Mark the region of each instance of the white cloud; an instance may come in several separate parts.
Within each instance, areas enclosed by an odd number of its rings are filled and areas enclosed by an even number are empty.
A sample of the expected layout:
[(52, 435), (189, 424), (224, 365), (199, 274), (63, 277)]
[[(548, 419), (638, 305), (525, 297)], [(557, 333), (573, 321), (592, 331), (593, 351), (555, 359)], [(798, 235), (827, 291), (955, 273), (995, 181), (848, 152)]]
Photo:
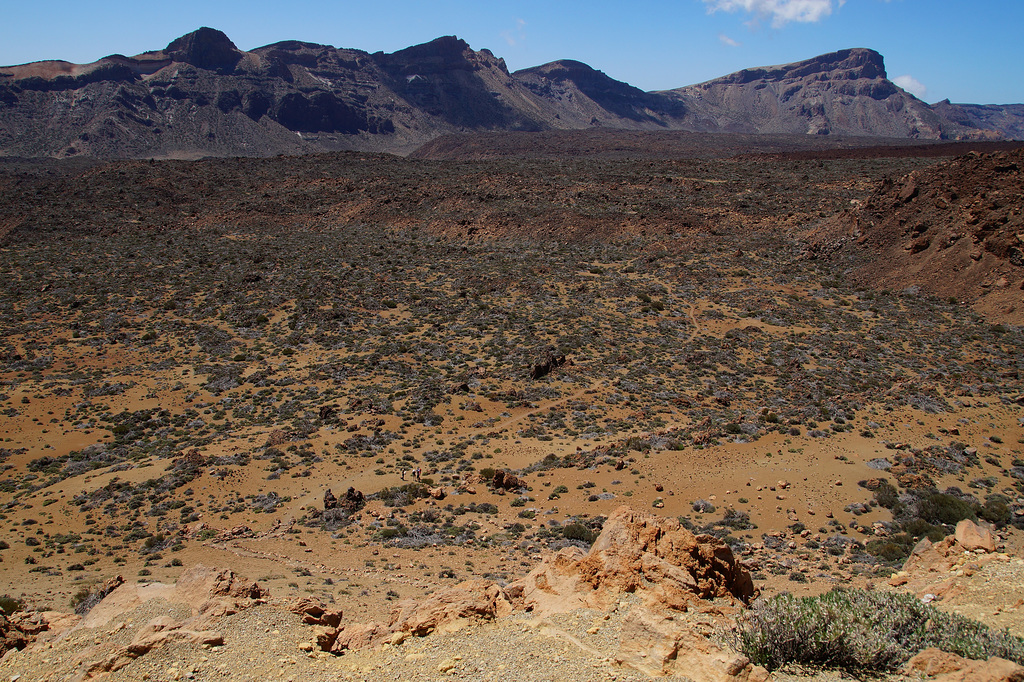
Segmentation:
[(772, 26), (778, 28), (790, 22), (812, 23), (820, 21), (831, 14), (834, 7), (841, 7), (846, 0), (702, 0), (708, 7), (708, 13), (720, 11), (731, 12), (741, 11), (754, 15), (758, 19), (770, 18)]
[(734, 47), (740, 47), (741, 43), (731, 38), (723, 33), (718, 36), (720, 42), (727, 46)]
[(909, 75), (902, 75), (891, 79), (895, 84), (904, 90), (910, 93), (916, 97), (923, 100), (927, 94), (927, 90), (926, 86), (916, 79)]
[(525, 32), (526, 21), (520, 18), (516, 20), (516, 28), (508, 30), (502, 31), (501, 35), (505, 40), (509, 46), (515, 46), (520, 41), (525, 40), (526, 37)]

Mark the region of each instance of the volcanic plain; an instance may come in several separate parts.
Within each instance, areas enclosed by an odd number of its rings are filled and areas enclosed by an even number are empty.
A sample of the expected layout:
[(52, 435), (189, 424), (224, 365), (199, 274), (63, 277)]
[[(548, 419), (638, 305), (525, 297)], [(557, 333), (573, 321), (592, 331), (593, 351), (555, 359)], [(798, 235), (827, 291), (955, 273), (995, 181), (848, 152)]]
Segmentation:
[[(256, 159), (109, 162), (0, 160), (0, 415), (0, 592), (25, 609), (71, 611), (110, 577), (170, 583), (195, 563), (232, 568), (283, 598), (314, 597), (358, 622), (471, 577), (510, 583), (560, 547), (589, 548), (608, 514), (625, 503), (724, 539), (751, 570), (758, 591), (805, 594), (888, 582), (920, 539), (951, 534), (957, 513), (991, 523), (1002, 551), (1020, 557), (1024, 511), (1024, 343), (1014, 313), (944, 281), (941, 295), (911, 283), (897, 290), (873, 288), (855, 268), (884, 268), (870, 248), (829, 260), (805, 240), (899, 179), (949, 163), (951, 158), (874, 152), (795, 157), (410, 159), (359, 153)], [(1024, 635), (1024, 621), (1008, 610), (971, 612)], [(999, 263), (1009, 275), (996, 288), (1020, 298), (1021, 267)], [(1011, 220), (1020, 220), (1020, 195), (1003, 200)], [(338, 510), (324, 511), (325, 490), (343, 499)]]

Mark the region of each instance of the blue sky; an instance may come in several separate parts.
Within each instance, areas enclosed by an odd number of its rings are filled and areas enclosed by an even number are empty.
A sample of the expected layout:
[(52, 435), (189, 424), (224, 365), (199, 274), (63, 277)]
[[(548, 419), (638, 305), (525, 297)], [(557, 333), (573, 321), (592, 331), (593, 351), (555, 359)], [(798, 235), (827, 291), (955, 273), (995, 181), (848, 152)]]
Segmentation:
[(577, 59), (644, 90), (668, 89), (699, 82), (749, 67), (786, 63), (849, 47), (870, 47), (884, 54), (889, 77), (929, 102), (1024, 103), (1024, 3), (1020, 0), (613, 0), (527, 0), (511, 3), (490, 3), (479, 0), (400, 0), (312, 2), (305, 0), (178, 0), (173, 3), (99, 0), (3, 1), (0, 29), (0, 64), (9, 65), (51, 58), (86, 63), (112, 53), (132, 54), (163, 48), (170, 40), (204, 25), (222, 30), (243, 50), (282, 40), (293, 39), (387, 53), (443, 35), (459, 35), (475, 49), (487, 48), (505, 59), (511, 71), (563, 58)]

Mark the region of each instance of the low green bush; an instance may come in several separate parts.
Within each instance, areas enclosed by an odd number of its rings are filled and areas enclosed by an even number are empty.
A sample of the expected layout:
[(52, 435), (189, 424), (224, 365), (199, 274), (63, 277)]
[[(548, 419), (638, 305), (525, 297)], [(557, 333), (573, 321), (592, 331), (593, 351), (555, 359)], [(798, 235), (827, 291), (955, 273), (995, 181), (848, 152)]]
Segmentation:
[(944, 613), (908, 594), (838, 588), (819, 596), (798, 598), (785, 594), (755, 602), (730, 637), (733, 645), (754, 663), (773, 670), (789, 664), (816, 666), (856, 673), (894, 671), (922, 649), (933, 647), (968, 658), (983, 660), (993, 655), (1024, 664), (1024, 640), (956, 614)]

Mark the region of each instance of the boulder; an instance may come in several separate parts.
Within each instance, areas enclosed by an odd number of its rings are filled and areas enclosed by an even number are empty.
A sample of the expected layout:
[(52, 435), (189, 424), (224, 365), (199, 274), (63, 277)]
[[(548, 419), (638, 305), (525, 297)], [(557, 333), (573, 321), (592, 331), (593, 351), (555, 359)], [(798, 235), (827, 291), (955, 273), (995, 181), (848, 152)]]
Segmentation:
[(345, 626), (336, 632), (330, 646), (326, 648), (321, 645), (322, 649), (338, 654), (342, 653), (347, 650), (356, 650), (366, 648), (378, 644), (392, 634), (386, 626), (378, 622), (350, 624)]
[(922, 651), (908, 661), (904, 668), (904, 673), (915, 680), (922, 678), (939, 682), (1024, 682), (1024, 668), (1008, 660), (993, 657), (985, 661), (971, 660), (934, 648), (930, 648)]
[(341, 611), (330, 610), (321, 602), (312, 597), (303, 597), (289, 606), (289, 611), (301, 616), (303, 624), (314, 625), (320, 625), (335, 628), (339, 627), (343, 615)]
[(540, 363), (533, 365), (531, 372), (531, 378), (535, 380), (542, 378), (555, 369), (566, 364), (568, 358), (563, 354), (557, 355), (550, 351), (545, 360)]
[(349, 487), (345, 494), (338, 502), (338, 508), (350, 515), (359, 511), (365, 506), (365, 498), (363, 493), (354, 489), (354, 487)]
[(178, 642), (202, 646), (220, 646), (224, 644), (224, 638), (220, 632), (211, 630), (196, 630), (188, 629), (185, 622), (178, 621), (168, 616), (160, 616), (151, 620), (137, 632), (131, 643), (118, 649), (107, 657), (88, 664), (84, 672), (84, 679), (96, 677), (118, 670), (128, 665), (134, 660), (156, 649)]
[(987, 553), (995, 552), (996, 548), (994, 539), (991, 531), (986, 528), (975, 523), (968, 519), (964, 519), (957, 524), (954, 536), (956, 541), (963, 549), (971, 551), (976, 550), (982, 550)]
[(32, 638), (17, 625), (9, 620), (1, 611), (0, 613), (0, 657), (13, 649), (21, 650), (25, 648)]
[(10, 621), (16, 625), (20, 630), (30, 636), (35, 637), (43, 633), (51, 633), (56, 634), (75, 627), (83, 619), (80, 615), (54, 611), (32, 612), (20, 611), (10, 615)]
[(112, 591), (83, 618), (82, 627), (94, 628), (105, 625), (113, 619), (134, 609), (150, 599), (164, 599), (170, 602), (189, 605), (194, 616), (202, 615), (211, 620), (262, 602), (268, 595), (267, 590), (255, 582), (242, 579), (229, 569), (211, 568), (198, 564), (182, 573), (175, 585), (160, 583), (141, 583), (126, 582)]

